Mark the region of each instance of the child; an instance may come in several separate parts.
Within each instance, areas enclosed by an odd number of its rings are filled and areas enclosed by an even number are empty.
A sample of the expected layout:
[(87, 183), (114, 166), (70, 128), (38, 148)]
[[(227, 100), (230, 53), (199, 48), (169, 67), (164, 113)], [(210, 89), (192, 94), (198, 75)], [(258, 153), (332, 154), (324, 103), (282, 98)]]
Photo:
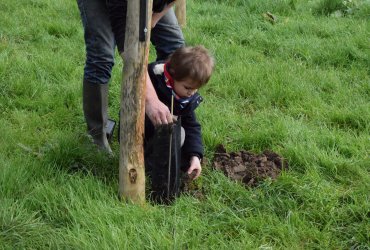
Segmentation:
[[(173, 115), (179, 120), (181, 120), (182, 129), (181, 136), (182, 143), (181, 153), (182, 165), (181, 169), (187, 173), (192, 179), (196, 179), (201, 173), (201, 160), (203, 156), (203, 148), (201, 132), (201, 126), (197, 120), (194, 111), (199, 105), (203, 99), (197, 92), (198, 89), (206, 84), (209, 80), (213, 71), (214, 65), (214, 59), (203, 46), (198, 46), (194, 47), (183, 47), (176, 50), (169, 58), (166, 62), (156, 62), (149, 64), (148, 69), (149, 75), (159, 99), (171, 110), (173, 106)], [(154, 135), (155, 128), (147, 116), (145, 122), (145, 139), (146, 143)], [(174, 100), (173, 104), (170, 103)]]

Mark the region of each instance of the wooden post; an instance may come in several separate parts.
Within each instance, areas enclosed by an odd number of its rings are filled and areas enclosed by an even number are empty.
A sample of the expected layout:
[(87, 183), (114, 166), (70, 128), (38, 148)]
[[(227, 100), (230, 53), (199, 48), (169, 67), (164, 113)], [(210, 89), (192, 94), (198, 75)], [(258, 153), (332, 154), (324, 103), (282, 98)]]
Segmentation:
[(180, 26), (183, 27), (187, 26), (186, 25), (186, 0), (177, 0), (175, 3), (175, 13)]
[[(119, 172), (119, 197), (125, 200), (140, 204), (145, 202), (145, 174), (143, 142), (145, 110), (145, 88), (149, 49), (151, 15), (152, 13), (152, 0), (138, 0), (134, 1), (127, 1), (127, 8), (126, 31), (124, 55), (123, 81), (121, 87), (120, 131), (120, 149)], [(146, 26), (146, 32), (143, 31)]]

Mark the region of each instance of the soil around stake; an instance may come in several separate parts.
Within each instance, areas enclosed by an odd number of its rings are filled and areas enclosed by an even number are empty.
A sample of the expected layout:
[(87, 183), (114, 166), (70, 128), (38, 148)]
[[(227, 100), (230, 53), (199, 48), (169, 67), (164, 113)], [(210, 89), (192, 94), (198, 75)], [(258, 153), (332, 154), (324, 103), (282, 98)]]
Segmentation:
[(248, 186), (255, 187), (267, 178), (274, 180), (278, 177), (282, 170), (288, 170), (288, 163), (283, 157), (274, 152), (266, 150), (260, 154), (256, 154), (243, 150), (236, 152), (227, 153), (225, 147), (222, 145), (218, 145), (215, 154), (212, 165), (214, 169), (222, 171), (225, 175), (231, 179), (242, 183)]

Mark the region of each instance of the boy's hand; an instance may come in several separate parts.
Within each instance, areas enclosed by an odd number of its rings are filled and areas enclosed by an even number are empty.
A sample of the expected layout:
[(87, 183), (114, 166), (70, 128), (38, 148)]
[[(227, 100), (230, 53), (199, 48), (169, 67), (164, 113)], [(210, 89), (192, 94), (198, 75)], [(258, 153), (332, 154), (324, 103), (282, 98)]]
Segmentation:
[(200, 160), (197, 156), (192, 156), (190, 160), (190, 166), (187, 172), (187, 173), (192, 180), (193, 178), (193, 180), (199, 177), (201, 173), (202, 169), (201, 165)]

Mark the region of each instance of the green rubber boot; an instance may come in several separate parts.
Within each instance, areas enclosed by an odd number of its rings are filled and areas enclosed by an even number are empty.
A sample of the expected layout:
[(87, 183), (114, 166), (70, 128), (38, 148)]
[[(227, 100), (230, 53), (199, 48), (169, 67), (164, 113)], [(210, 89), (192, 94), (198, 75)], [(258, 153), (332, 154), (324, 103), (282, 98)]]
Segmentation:
[(107, 112), (108, 108), (108, 84), (104, 84), (92, 83), (84, 80), (83, 85), (83, 107), (84, 115), (87, 125), (88, 133), (92, 138), (94, 143), (102, 150), (112, 154), (112, 151), (109, 144), (107, 137), (107, 127), (106, 129), (108, 118)]

